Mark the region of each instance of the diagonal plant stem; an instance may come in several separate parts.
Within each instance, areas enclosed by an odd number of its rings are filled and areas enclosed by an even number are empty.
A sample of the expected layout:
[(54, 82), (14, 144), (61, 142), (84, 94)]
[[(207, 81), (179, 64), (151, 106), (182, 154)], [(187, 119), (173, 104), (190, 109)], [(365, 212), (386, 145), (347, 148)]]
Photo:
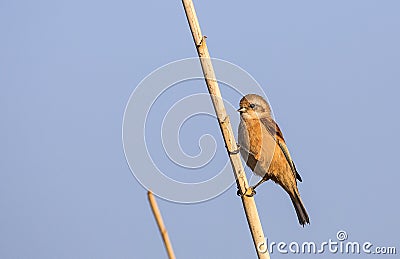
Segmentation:
[(175, 259), (174, 251), (173, 250), (168, 234), (167, 230), (165, 226), (160, 212), (156, 201), (152, 192), (148, 190), (148, 199), (155, 219), (158, 227), (166, 249), (168, 256), (169, 259)]
[[(212, 64), (206, 43), (206, 37), (202, 35), (192, 0), (182, 0), (183, 5), (193, 38), (200, 61), (206, 83), (213, 105), (225, 143), (236, 181), (240, 193), (245, 193), (248, 187), (248, 183), (240, 156), (239, 152), (233, 152), (238, 149), (230, 122), (229, 116), (227, 115), (219, 87), (217, 82)], [(270, 258), (258, 213), (255, 202), (253, 197), (242, 195), (241, 198), (244, 209), (258, 258), (266, 259)]]

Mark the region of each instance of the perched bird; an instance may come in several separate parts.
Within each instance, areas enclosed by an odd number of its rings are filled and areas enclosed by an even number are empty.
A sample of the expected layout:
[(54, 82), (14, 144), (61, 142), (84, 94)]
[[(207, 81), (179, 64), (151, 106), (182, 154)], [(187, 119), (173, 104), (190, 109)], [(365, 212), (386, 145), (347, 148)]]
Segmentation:
[(248, 94), (241, 99), (239, 111), (241, 118), (238, 133), (239, 146), (240, 152), (246, 163), (254, 173), (262, 178), (255, 186), (251, 187), (246, 191), (245, 195), (251, 196), (255, 194), (255, 188), (264, 182), (270, 179), (281, 186), (288, 194), (294, 206), (300, 224), (304, 226), (307, 222), (309, 225), (309, 217), (303, 204), (297, 186), (297, 180), (302, 181), (288, 150), (282, 133), (277, 124), (272, 118), (270, 106), (261, 96), (254, 94)]

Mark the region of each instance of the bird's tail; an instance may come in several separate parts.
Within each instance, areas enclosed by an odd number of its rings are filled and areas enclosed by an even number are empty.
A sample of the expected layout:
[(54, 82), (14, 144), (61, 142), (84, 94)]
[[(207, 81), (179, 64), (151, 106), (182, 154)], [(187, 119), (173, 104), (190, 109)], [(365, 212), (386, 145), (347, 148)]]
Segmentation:
[(295, 191), (293, 196), (291, 196), (291, 199), (293, 204), (296, 211), (297, 216), (300, 224), (303, 226), (310, 223), (309, 218), (309, 217), (302, 201), (298, 192), (296, 191)]

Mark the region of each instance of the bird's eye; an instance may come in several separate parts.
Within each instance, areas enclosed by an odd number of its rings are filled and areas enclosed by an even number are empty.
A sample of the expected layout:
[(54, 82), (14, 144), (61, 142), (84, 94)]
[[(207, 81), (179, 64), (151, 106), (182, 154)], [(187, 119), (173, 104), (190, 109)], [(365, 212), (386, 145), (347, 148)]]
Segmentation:
[(255, 108), (255, 104), (253, 103), (252, 103), (248, 106), (250, 106), (250, 108), (254, 109)]

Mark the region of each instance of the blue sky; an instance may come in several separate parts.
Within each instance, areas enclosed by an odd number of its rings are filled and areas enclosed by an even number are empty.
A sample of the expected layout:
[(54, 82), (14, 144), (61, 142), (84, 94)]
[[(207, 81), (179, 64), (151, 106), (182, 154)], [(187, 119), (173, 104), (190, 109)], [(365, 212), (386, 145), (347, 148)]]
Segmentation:
[[(143, 78), (159, 67), (176, 60), (196, 55), (181, 1), (27, 1), (0, 1), (0, 115), (2, 119), (0, 139), (0, 258), (165, 258), (166, 254), (146, 199), (146, 191), (132, 175), (125, 158), (121, 135), (124, 110), (130, 95)], [(300, 1), (257, 1), (250, 4), (227, 1), (195, 1), (196, 10), (212, 56), (229, 61), (243, 68), (255, 78), (267, 95), (303, 180), (299, 188), (311, 220), (311, 226), (300, 227), (288, 196), (276, 184), (266, 183), (257, 190), (256, 201), (264, 231), (270, 241), (310, 241), (321, 242), (336, 238), (337, 231), (346, 230), (350, 241), (371, 242), (377, 246), (399, 246), (398, 232), (400, 212), (396, 193), (400, 175), (398, 171), (399, 121), (400, 22), (398, 1), (345, 0), (327, 1)], [(236, 188), (232, 187), (221, 195), (207, 202), (185, 205), (157, 199), (178, 258), (254, 258), (255, 254), (240, 200), (236, 195)], [(188, 121), (182, 131), (182, 147), (191, 155), (198, 153), (198, 137), (209, 131), (218, 143), (222, 143), (217, 123), (211, 117), (198, 121)], [(223, 145), (219, 145), (213, 167), (226, 162)], [(240, 98), (222, 86), (222, 94), (236, 105)], [(305, 256), (274, 253), (272, 258), (301, 258)], [(155, 149), (153, 156), (163, 163), (165, 154)], [(205, 83), (197, 81), (197, 92), (206, 93)], [(173, 165), (165, 164), (166, 171), (174, 171)], [(159, 110), (168, 104), (160, 99)], [(326, 253), (325, 258), (339, 256)]]

